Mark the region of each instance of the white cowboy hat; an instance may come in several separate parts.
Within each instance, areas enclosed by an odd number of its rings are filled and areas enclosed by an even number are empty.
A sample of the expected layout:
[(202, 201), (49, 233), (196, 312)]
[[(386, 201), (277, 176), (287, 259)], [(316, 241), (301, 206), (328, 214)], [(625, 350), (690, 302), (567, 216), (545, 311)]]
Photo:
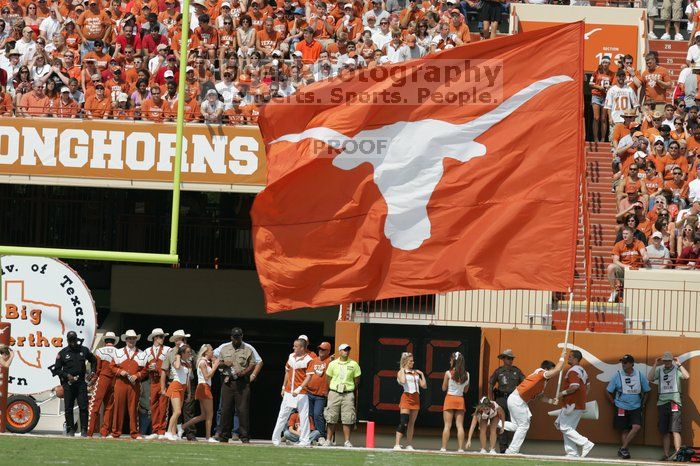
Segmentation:
[(136, 341), (139, 341), (141, 336), (140, 334), (136, 334), (135, 330), (130, 329), (125, 332), (125, 333), (121, 335), (121, 339), (125, 341), (128, 338), (136, 338)]
[(165, 337), (169, 335), (170, 334), (165, 332), (160, 328), (156, 328), (152, 330), (151, 334), (147, 337), (147, 341), (151, 342), (152, 340), (153, 342), (153, 338), (157, 336), (161, 336)]
[(110, 332), (106, 332), (103, 337), (103, 340), (112, 339), (114, 340), (114, 344), (118, 343), (120, 340), (120, 339), (114, 332), (108, 331)]
[(192, 335), (184, 333), (184, 330), (180, 329), (175, 331), (174, 331), (172, 335), (170, 337), (169, 341), (174, 343), (176, 341), (182, 338), (188, 338)]

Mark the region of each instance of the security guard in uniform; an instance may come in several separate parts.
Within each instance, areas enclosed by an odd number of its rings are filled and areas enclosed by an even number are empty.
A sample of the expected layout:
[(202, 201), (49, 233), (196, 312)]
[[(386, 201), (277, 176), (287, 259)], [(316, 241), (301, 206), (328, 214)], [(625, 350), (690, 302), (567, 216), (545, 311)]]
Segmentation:
[(239, 439), (244, 443), (249, 443), (250, 436), (249, 429), (250, 375), (255, 368), (252, 350), (242, 342), (243, 330), (237, 327), (232, 329), (231, 336), (231, 342), (222, 347), (219, 354), (219, 369), (221, 373), (222, 381), (221, 391), (222, 395), (221, 422), (219, 441), (225, 443), (229, 440), (233, 425), (234, 406), (239, 419)]
[(77, 398), (80, 418), (81, 435), (87, 438), (88, 420), (88, 399), (86, 377), (86, 362), (90, 362), (91, 368), (89, 379), (98, 362), (95, 357), (87, 347), (81, 345), (82, 341), (79, 341), (76, 332), (70, 331), (66, 336), (68, 346), (60, 351), (57, 357), (56, 362), (52, 370), (54, 375), (59, 377), (64, 393), (66, 436), (75, 436), (74, 405)]
[[(504, 364), (495, 370), (489, 379), (489, 388), (491, 399), (495, 401), (504, 411), (506, 416), (506, 420), (510, 420), (507, 402), (508, 397), (525, 378), (524, 374), (518, 367), (513, 365), (515, 357), (511, 349), (507, 349), (497, 356)], [(499, 444), (501, 453), (505, 452), (509, 444), (512, 433), (504, 431), (499, 437)]]

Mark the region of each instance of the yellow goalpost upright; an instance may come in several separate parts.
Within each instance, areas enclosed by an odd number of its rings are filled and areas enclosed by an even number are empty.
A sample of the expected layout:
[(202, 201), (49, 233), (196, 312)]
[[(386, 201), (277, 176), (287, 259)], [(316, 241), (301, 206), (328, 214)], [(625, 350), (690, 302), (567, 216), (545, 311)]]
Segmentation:
[[(168, 253), (151, 253), (52, 248), (13, 246), (0, 246), (0, 269), (2, 255), (16, 255), (46, 257), (66, 259), (77, 259), (122, 262), (135, 262), (169, 264), (177, 264), (179, 260), (177, 249), (179, 218), (182, 155), (183, 145), (185, 89), (189, 34), (189, 0), (183, 0), (181, 38), (179, 64), (178, 99), (176, 128), (176, 139), (171, 218), (171, 225), (169, 249)], [(2, 282), (2, 276), (0, 272), (0, 304), (2, 300), (3, 287)]]

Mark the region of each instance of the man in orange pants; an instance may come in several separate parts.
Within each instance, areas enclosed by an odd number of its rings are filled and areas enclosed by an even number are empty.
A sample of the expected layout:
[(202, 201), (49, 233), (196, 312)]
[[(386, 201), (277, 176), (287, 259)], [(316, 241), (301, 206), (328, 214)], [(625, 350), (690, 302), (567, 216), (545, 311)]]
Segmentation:
[(121, 337), (126, 343), (126, 347), (117, 351), (113, 367), (116, 377), (114, 388), (114, 401), (112, 429), (112, 436), (118, 439), (121, 435), (124, 421), (125, 411), (128, 413), (130, 434), (133, 439), (141, 439), (139, 428), (138, 404), (140, 395), (140, 382), (145, 379), (147, 374), (145, 353), (141, 352), (135, 345), (141, 337), (133, 330), (128, 330)]
[(148, 373), (150, 380), (151, 387), (150, 394), (151, 420), (152, 434), (146, 437), (146, 439), (164, 438), (167, 425), (167, 415), (169, 400), (166, 396), (162, 394), (160, 382), (162, 365), (171, 347), (163, 345), (165, 337), (169, 335), (159, 328), (155, 328), (147, 338), (148, 342), (153, 342), (153, 346), (145, 350), (146, 356)]
[(87, 434), (88, 438), (93, 436), (100, 413), (100, 408), (104, 405), (103, 421), (100, 430), (101, 437), (106, 437), (111, 431), (113, 404), (114, 373), (112, 364), (115, 359), (118, 350), (115, 346), (119, 339), (113, 332), (107, 332), (103, 337), (105, 346), (98, 349), (94, 352), (97, 362), (97, 369), (93, 377), (94, 383), (88, 404), (89, 412)]

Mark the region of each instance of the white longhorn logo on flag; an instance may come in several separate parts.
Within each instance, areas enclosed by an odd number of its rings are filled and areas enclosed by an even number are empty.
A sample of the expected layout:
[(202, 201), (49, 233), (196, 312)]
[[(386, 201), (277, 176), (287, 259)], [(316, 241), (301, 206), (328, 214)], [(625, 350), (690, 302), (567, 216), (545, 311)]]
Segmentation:
[(405, 250), (415, 250), (430, 237), (431, 226), (427, 211), (428, 202), (443, 174), (443, 158), (450, 158), (463, 162), (486, 154), (487, 148), (476, 139), (545, 89), (561, 83), (573, 81), (570, 76), (558, 75), (537, 81), (517, 92), (494, 109), (467, 123), (458, 124), (432, 119), (427, 119), (410, 122), (402, 121), (370, 130), (362, 130), (351, 138), (328, 127), (314, 127), (297, 134), (287, 134), (274, 140), (271, 144), (285, 141), (295, 143), (305, 139), (317, 139), (337, 149), (343, 149), (350, 140), (359, 148), (364, 142), (389, 141), (372, 154), (361, 154), (343, 151), (334, 158), (333, 165), (344, 170), (351, 170), (366, 162), (370, 163), (374, 169), (373, 177), (387, 205), (388, 212), (383, 232), (394, 248)]

